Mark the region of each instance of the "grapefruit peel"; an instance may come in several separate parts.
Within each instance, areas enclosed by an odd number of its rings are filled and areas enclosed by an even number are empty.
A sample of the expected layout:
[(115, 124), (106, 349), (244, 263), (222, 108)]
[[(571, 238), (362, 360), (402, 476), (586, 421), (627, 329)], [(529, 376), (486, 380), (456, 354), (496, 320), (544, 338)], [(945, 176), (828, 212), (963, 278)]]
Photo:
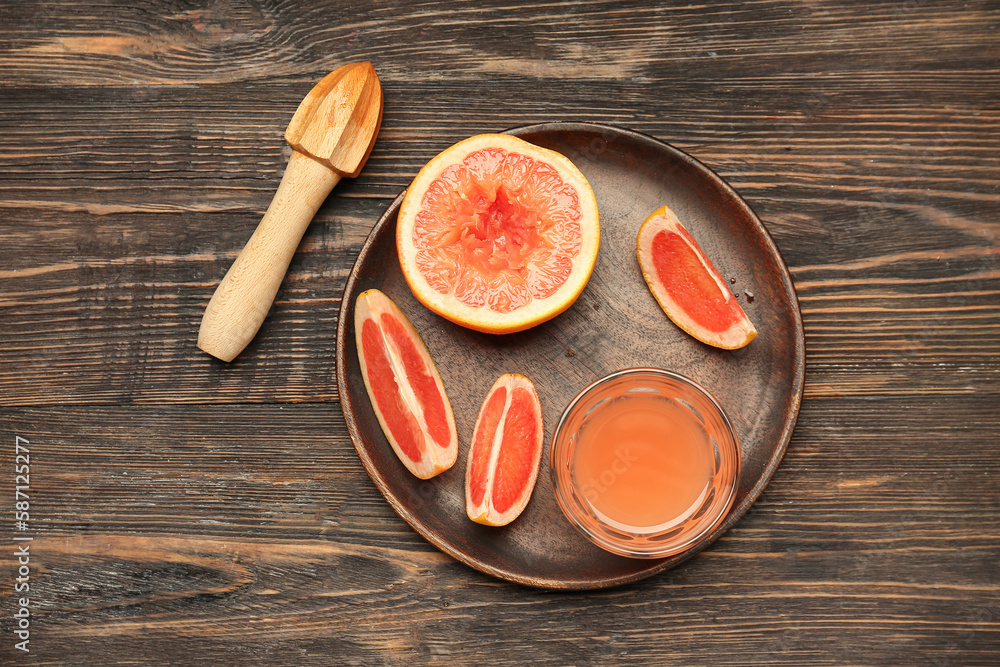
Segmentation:
[(732, 350), (744, 347), (757, 336), (757, 331), (727, 286), (721, 274), (670, 208), (664, 205), (648, 216), (640, 228), (637, 238), (637, 258), (646, 283), (661, 308), (676, 325), (699, 341), (719, 348)]
[(467, 515), (472, 521), (489, 526), (506, 526), (520, 515), (528, 503), (536, 482), (543, 445), (544, 433), (541, 405), (533, 383), (525, 376), (517, 374), (504, 374), (497, 380), (486, 396), (476, 422), (468, 456), (465, 480), (465, 491)]
[(506, 134), (480, 134), (458, 142), (429, 161), (414, 178), (400, 206), (397, 221), (397, 250), (403, 275), (416, 298), (432, 311), (461, 326), (487, 333), (502, 334), (525, 330), (552, 318), (569, 308), (583, 291), (594, 268), (601, 239), (597, 201), (587, 179), (566, 156)]
[(378, 290), (371, 289), (358, 296), (355, 306), (355, 332), (358, 355), (365, 386), (375, 414), (386, 438), (398, 458), (412, 474), (421, 479), (428, 479), (452, 467), (457, 459), (458, 447), (457, 433), (451, 405), (434, 362), (422, 340), (407, 317), (392, 300)]

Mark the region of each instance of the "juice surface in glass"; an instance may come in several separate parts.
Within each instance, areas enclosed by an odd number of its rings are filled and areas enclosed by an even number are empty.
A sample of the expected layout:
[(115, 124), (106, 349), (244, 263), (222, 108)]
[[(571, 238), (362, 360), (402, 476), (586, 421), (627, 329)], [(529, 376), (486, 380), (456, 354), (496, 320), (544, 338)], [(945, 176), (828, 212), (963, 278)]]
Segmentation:
[(571, 474), (576, 485), (596, 515), (608, 524), (624, 530), (642, 533), (665, 529), (685, 521), (700, 508), (711, 488), (714, 466), (712, 445), (703, 425), (685, 406), (662, 396), (652, 395), (633, 395), (608, 401), (590, 415), (577, 440), (571, 464)]

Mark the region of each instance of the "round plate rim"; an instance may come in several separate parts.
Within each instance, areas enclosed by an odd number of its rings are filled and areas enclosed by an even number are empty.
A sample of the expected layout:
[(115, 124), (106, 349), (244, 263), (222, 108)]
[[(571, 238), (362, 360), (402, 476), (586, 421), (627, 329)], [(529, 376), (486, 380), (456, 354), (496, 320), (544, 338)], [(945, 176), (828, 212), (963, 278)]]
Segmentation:
[(384, 227), (394, 220), (406, 191), (400, 192), (384, 211), (372, 228), (360, 250), (345, 284), (338, 316), (336, 348), (336, 369), (338, 397), (353, 445), (369, 476), (393, 510), (419, 534), (441, 551), (479, 571), (500, 579), (539, 588), (589, 590), (613, 587), (641, 580), (671, 568), (692, 557), (711, 544), (742, 518), (763, 492), (783, 459), (799, 416), (804, 387), (805, 353), (804, 331), (798, 299), (788, 268), (769, 231), (751, 207), (733, 187), (713, 170), (687, 153), (651, 135), (609, 124), (555, 121), (514, 127), (503, 131), (517, 136), (529, 134), (583, 131), (598, 131), (644, 143), (681, 161), (690, 168), (700, 171), (719, 186), (741, 208), (763, 239), (768, 251), (781, 269), (780, 278), (790, 302), (793, 318), (795, 356), (789, 408), (779, 442), (757, 481), (740, 503), (731, 508), (725, 520), (698, 546), (675, 556), (659, 560), (637, 560), (636, 570), (623, 575), (585, 580), (563, 580), (535, 578), (497, 567), (458, 549), (424, 526), (419, 517), (400, 503), (369, 457), (353, 415), (354, 406), (345, 407), (345, 397), (350, 404), (346, 373), (347, 355), (348, 321), (352, 320), (350, 295), (354, 295), (360, 269)]

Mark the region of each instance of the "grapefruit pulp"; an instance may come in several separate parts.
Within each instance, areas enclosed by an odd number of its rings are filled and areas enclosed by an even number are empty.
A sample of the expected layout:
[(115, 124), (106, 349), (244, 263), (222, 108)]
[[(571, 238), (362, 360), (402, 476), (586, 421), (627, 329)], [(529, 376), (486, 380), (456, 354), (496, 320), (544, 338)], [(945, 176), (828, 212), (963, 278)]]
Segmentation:
[(466, 506), (468, 517), (478, 523), (494, 526), (506, 525), (519, 516), (527, 504), (536, 482), (544, 435), (541, 406), (533, 384), (526, 376), (515, 374), (505, 374), (498, 379), (487, 395), (477, 419), (468, 457), (465, 480)]
[(601, 239), (596, 198), (584, 175), (563, 155), (505, 134), (484, 134), (468, 138), (444, 150), (420, 170), (404, 196), (397, 218), (397, 249), (403, 275), (417, 299), (434, 312), (462, 326), (489, 333), (509, 333), (527, 329), (558, 315), (570, 306), (582, 292), (594, 268)]
[(365, 386), (376, 416), (391, 447), (406, 468), (420, 479), (428, 479), (450, 468), (457, 460), (458, 440), (451, 405), (435, 365), (423, 342), (410, 322), (396, 304), (380, 291), (371, 289), (358, 296), (355, 306), (355, 332), (358, 355)]
[(637, 239), (637, 257), (644, 279), (658, 303), (671, 320), (686, 332), (703, 343), (725, 349), (735, 349), (743, 347), (756, 337), (757, 331), (728, 288), (719, 272), (670, 208), (664, 205), (646, 218), (639, 231)]

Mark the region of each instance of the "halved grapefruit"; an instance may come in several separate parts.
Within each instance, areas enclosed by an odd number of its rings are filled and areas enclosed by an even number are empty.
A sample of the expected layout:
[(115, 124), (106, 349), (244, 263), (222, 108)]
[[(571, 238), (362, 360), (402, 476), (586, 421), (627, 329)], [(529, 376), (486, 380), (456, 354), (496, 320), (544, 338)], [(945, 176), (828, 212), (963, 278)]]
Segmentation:
[(737, 349), (746, 345), (758, 334), (756, 329), (726, 285), (720, 273), (669, 207), (663, 206), (647, 217), (639, 231), (637, 239), (637, 257), (643, 276), (653, 295), (667, 316), (682, 329), (701, 342), (725, 349)]
[(407, 469), (420, 479), (428, 479), (450, 468), (457, 460), (458, 440), (451, 405), (436, 367), (425, 345), (408, 319), (393, 301), (380, 291), (371, 289), (358, 296), (355, 307), (355, 330), (357, 349), (364, 382), (376, 416), (391, 447)]
[(526, 329), (559, 315), (579, 297), (593, 270), (601, 238), (596, 198), (584, 175), (563, 155), (505, 134), (482, 134), (463, 140), (440, 153), (419, 171), (401, 203), (397, 221), (397, 248), (402, 271), (416, 298), (433, 311), (459, 325), (489, 333), (509, 333)]
[(476, 422), (467, 462), (465, 485), (467, 514), (474, 522), (494, 526), (505, 526), (519, 516), (527, 504), (536, 482), (544, 435), (541, 405), (533, 384), (526, 376), (515, 374), (504, 374), (496, 381), (485, 399)]

